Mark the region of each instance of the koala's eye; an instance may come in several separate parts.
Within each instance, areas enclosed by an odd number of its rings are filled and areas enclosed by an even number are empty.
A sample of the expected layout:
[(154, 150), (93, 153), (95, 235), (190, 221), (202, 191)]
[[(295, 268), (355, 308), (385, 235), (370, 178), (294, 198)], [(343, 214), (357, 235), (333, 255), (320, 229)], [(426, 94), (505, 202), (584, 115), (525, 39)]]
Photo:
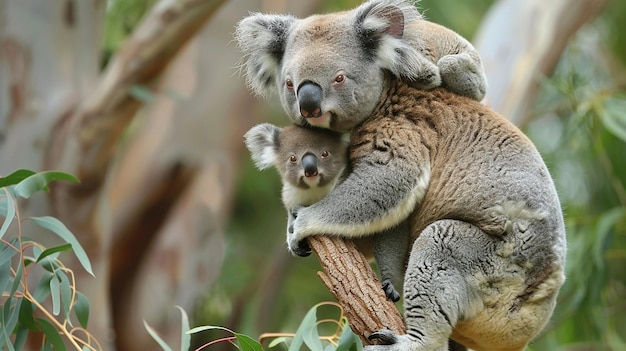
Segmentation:
[(290, 163), (295, 164), (297, 161), (297, 157), (294, 155), (290, 155), (289, 159)]
[(326, 158), (330, 156), (330, 155), (329, 151), (325, 150), (323, 151), (322, 151), (320, 156), (322, 157), (320, 158)]
[(333, 82), (334, 87), (335, 86), (338, 86), (344, 83), (345, 79), (345, 75), (343, 74), (338, 74), (335, 78)]
[(294, 89), (294, 85), (292, 80), (291, 79), (287, 79), (285, 82), (285, 84), (288, 90), (292, 91)]

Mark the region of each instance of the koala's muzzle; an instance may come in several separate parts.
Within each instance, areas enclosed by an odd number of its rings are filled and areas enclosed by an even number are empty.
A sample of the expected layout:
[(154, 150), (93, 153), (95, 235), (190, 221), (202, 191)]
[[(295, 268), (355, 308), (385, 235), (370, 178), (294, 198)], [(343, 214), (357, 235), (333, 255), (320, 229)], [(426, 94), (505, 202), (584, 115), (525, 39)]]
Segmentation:
[(318, 84), (308, 81), (300, 85), (297, 92), (297, 99), (299, 104), (300, 114), (305, 118), (310, 118), (319, 117), (322, 115), (321, 106), (322, 98), (323, 96), (321, 87)]
[(317, 158), (314, 154), (310, 153), (306, 153), (302, 158), (302, 164), (304, 171), (305, 176), (307, 177), (316, 176), (318, 173), (317, 162)]

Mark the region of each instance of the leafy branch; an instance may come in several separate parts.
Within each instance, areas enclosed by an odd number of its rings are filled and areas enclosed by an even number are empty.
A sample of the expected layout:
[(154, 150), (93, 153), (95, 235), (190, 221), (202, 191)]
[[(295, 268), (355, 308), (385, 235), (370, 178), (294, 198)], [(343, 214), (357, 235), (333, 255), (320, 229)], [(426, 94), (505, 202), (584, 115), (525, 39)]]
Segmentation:
[[(34, 172), (29, 170), (18, 170), (0, 179), (0, 216), (5, 217), (0, 229), (0, 323), (2, 327), (0, 334), (0, 346), (12, 351), (22, 349), (26, 343), (30, 332), (41, 332), (44, 336), (42, 343), (42, 349), (66, 350), (66, 342), (77, 350), (101, 350), (101, 346), (86, 329), (89, 317), (89, 303), (86, 296), (77, 291), (74, 272), (65, 266), (59, 257), (61, 253), (72, 251), (84, 269), (93, 276), (92, 267), (85, 251), (70, 230), (59, 220), (51, 216), (21, 218), (17, 199), (28, 199), (38, 191), (49, 191), (48, 185), (53, 181), (60, 180), (74, 182), (79, 182), (77, 178), (69, 174), (57, 171)], [(29, 221), (63, 239), (62, 244), (48, 248), (41, 244), (30, 239), (25, 235), (23, 225), (24, 221)], [(31, 283), (36, 287), (32, 290)]]

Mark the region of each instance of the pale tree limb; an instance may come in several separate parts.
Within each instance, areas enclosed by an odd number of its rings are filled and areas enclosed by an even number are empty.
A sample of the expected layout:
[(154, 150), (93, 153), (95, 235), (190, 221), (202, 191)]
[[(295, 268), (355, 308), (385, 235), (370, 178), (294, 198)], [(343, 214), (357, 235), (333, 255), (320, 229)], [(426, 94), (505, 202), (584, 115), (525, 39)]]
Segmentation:
[(563, 51), (572, 35), (583, 25), (598, 15), (607, 4), (608, 0), (501, 0), (494, 5), (483, 21), (474, 41), (483, 61), (488, 80), (487, 103), (497, 111), (519, 126), (525, 125), (531, 117), (529, 111), (539, 86), (540, 77), (551, 75)]

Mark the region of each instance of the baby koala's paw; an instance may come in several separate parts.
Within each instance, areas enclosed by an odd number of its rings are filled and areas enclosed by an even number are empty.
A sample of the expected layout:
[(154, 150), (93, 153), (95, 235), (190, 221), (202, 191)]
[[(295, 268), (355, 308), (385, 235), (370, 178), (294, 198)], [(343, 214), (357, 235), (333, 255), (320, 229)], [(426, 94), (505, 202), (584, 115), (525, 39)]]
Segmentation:
[(447, 55), (441, 58), (437, 64), (439, 68), (442, 82), (442, 86), (453, 92), (473, 99), (479, 101), (483, 99), (486, 93), (487, 81), (481, 63), (466, 53)]

